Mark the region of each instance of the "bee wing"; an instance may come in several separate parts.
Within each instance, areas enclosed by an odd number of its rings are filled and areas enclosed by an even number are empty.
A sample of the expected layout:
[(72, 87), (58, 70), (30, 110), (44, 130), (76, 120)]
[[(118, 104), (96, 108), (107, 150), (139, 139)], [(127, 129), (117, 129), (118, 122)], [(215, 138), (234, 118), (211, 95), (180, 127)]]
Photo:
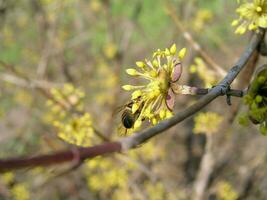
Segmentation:
[(117, 114), (127, 107), (128, 106), (130, 106), (134, 103), (131, 101), (123, 105), (116, 108), (115, 109), (112, 113), (112, 117), (113, 116)]
[(114, 109), (113, 113), (112, 111), (112, 116), (114, 116), (123, 110), (127, 105), (123, 105), (121, 106), (120, 106)]

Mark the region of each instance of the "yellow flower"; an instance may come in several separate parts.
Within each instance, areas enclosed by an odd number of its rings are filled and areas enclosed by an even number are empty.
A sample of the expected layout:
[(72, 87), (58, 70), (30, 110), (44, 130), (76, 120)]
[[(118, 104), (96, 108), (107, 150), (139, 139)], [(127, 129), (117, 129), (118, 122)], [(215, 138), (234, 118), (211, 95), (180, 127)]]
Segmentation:
[(244, 1), (236, 11), (239, 15), (239, 19), (235, 20), (232, 22), (232, 26), (237, 26), (237, 28), (235, 32), (237, 34), (244, 34), (247, 30), (247, 29), (251, 30), (255, 30), (259, 27), (263, 28), (267, 28), (267, 0), (253, 0), (253, 2), (250, 2)]
[(212, 112), (207, 112), (205, 113), (200, 113), (194, 118), (195, 124), (193, 131), (196, 134), (202, 134), (200, 133), (209, 134), (216, 133), (223, 119), (219, 114)]
[(167, 48), (163, 51), (158, 49), (153, 55), (153, 61), (148, 60), (135, 62), (138, 69), (131, 68), (126, 70), (126, 73), (131, 76), (143, 78), (149, 82), (145, 85), (138, 86), (128, 85), (121, 86), (124, 90), (129, 91), (133, 90), (132, 97), (131, 99), (133, 103), (132, 108), (132, 113), (140, 112), (140, 113), (135, 123), (134, 128), (140, 127), (143, 120), (147, 119), (154, 124), (158, 123), (161, 120), (168, 118), (172, 116), (172, 110), (174, 106), (174, 93), (172, 89), (172, 84), (178, 81), (181, 75), (182, 71), (182, 65), (181, 61), (185, 55), (186, 49), (184, 48), (179, 51), (177, 56), (177, 49), (175, 43), (169, 48)]
[(199, 9), (201, 10), (197, 11), (195, 18), (193, 21), (193, 25), (192, 27), (196, 32), (201, 31), (202, 31), (205, 26), (205, 24), (211, 21), (213, 17), (213, 15), (211, 11), (206, 9)]
[(16, 184), (11, 190), (11, 194), (12, 194), (14, 200), (29, 200), (30, 198), (30, 194), (28, 189), (26, 185), (27, 184), (21, 183), (20, 184)]
[(94, 130), (92, 124), (92, 119), (90, 114), (88, 113), (83, 114), (85, 115), (73, 117), (70, 119), (64, 122), (60, 121), (54, 121), (53, 125), (57, 128), (58, 132), (58, 137), (67, 142), (67, 143), (74, 144), (74, 145), (86, 147), (92, 145), (93, 141), (95, 141), (94, 132)]
[(234, 200), (238, 199), (238, 194), (237, 192), (232, 185), (228, 182), (224, 181), (220, 181), (217, 187), (217, 194), (219, 198), (219, 199), (224, 200)]

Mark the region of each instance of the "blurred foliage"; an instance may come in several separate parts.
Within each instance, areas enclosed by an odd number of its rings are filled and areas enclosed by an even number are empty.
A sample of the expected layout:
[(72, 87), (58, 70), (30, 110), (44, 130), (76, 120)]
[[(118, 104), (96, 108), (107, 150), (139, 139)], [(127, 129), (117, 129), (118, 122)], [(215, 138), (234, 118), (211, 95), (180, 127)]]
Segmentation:
[[(218, 76), (187, 43), (166, 12), (165, 1), (161, 0), (132, 1), (114, 0), (0, 0), (0, 60), (7, 64), (0, 63), (0, 130), (0, 157), (32, 155), (57, 151), (76, 145), (87, 146), (101, 142), (96, 129), (109, 139), (118, 139), (117, 128), (121, 123), (120, 114), (114, 115), (115, 109), (126, 103), (130, 96), (121, 90), (121, 85), (130, 81), (125, 74), (125, 69), (133, 67), (136, 60), (142, 60), (150, 55), (153, 50), (168, 47), (175, 43), (178, 49), (185, 47), (189, 50), (183, 64), (183, 74), (179, 83), (191, 83), (197, 86), (211, 87), (218, 82)], [(214, 133), (217, 129), (222, 117), (214, 112), (222, 113), (226, 111), (221, 104), (215, 103), (208, 108), (213, 111), (198, 114), (194, 121), (190, 119), (167, 133), (144, 144), (128, 153), (89, 160), (82, 166), (66, 174), (59, 176), (62, 172), (71, 168), (73, 163), (69, 165), (31, 169), (2, 174), (0, 180), (0, 199), (22, 200), (31, 199), (41, 200), (52, 199), (74, 200), (79, 199), (130, 199), (190, 199), (197, 172), (204, 147), (203, 140), (206, 136), (192, 133)], [(203, 0), (171, 0), (177, 16), (195, 38), (221, 66), (231, 66), (245, 44), (245, 36), (236, 37), (230, 23), (235, 16), (236, 2), (220, 0), (209, 1)], [(235, 146), (233, 156), (238, 152), (238, 159), (229, 159), (230, 169), (223, 169), (225, 173), (214, 174), (214, 178), (219, 177), (224, 179), (228, 172), (234, 178), (233, 182), (241, 182), (239, 174), (240, 168), (248, 164), (244, 146), (254, 145), (259, 147), (266, 146), (266, 141), (255, 134), (252, 128), (244, 130), (248, 134), (239, 134), (240, 129), (235, 123), (231, 129), (236, 132), (238, 142)], [(176, 96), (174, 113), (196, 101), (197, 97)], [(251, 190), (250, 197), (256, 194), (260, 197), (265, 195), (267, 178), (263, 176)], [(232, 187), (233, 183), (228, 182), (218, 188), (220, 198), (227, 196), (234, 198), (237, 192)], [(211, 180), (207, 199), (215, 184)], [(140, 85), (139, 80), (131, 80), (132, 85)], [(255, 156), (265, 151), (255, 149)], [(266, 170), (266, 162), (263, 158), (261, 165)], [(196, 74), (189, 74), (190, 70)]]

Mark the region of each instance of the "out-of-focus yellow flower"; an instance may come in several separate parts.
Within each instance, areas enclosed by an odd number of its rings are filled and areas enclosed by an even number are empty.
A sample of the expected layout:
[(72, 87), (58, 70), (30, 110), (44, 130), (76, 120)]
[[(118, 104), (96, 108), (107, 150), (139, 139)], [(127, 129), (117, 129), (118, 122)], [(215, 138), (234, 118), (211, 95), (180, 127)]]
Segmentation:
[(92, 144), (95, 139), (94, 134), (94, 130), (92, 126), (92, 120), (90, 114), (86, 113), (85, 114), (79, 117), (74, 117), (70, 119), (65, 122), (60, 121), (56, 121), (55, 120), (54, 125), (58, 130), (58, 137), (67, 142), (74, 145), (86, 147), (92, 145)]
[(84, 104), (83, 102), (85, 95), (83, 91), (77, 88), (70, 84), (66, 84), (61, 88), (55, 88), (51, 89), (51, 99), (47, 101), (47, 105), (50, 109), (49, 115), (45, 116), (47, 121), (52, 124), (56, 128), (58, 133), (58, 137), (67, 142), (79, 146), (85, 146), (83, 147), (89, 146), (93, 144), (96, 138), (95, 138), (91, 115), (85, 112), (84, 108)]
[(239, 19), (235, 20), (232, 22), (232, 26), (237, 26), (235, 33), (240, 34), (244, 34), (247, 30), (254, 30), (258, 28), (259, 27), (263, 28), (267, 28), (267, 0), (253, 0), (253, 2), (249, 2), (246, 0), (240, 6), (236, 11), (239, 15)]
[(211, 21), (213, 16), (211, 11), (210, 10), (202, 9), (198, 11), (196, 15), (194, 20), (193, 21), (193, 29), (196, 31), (201, 31), (203, 28), (205, 24), (206, 23), (210, 21)]
[(220, 200), (237, 200), (238, 198), (238, 194), (234, 189), (228, 182), (224, 181), (223, 181), (219, 183), (217, 189), (217, 193)]
[(13, 182), (15, 177), (14, 173), (12, 172), (7, 172), (3, 174), (1, 178), (2, 178), (3, 182), (7, 185)]
[(207, 67), (205, 62), (199, 57), (194, 58), (195, 64), (191, 65), (190, 68), (190, 73), (197, 73), (199, 77), (204, 83), (205, 87), (211, 87), (215, 85), (216, 85), (217, 81), (217, 77), (218, 78), (215, 72), (211, 70)]
[(50, 92), (52, 96), (50, 100), (47, 101), (47, 106), (51, 108), (50, 109), (52, 113), (57, 119), (61, 119), (65, 117), (67, 113), (65, 112), (70, 110), (76, 112), (80, 112), (84, 110), (84, 105), (83, 101), (85, 96), (85, 93), (80, 89), (74, 87), (73, 85), (69, 84), (64, 84), (63, 88), (52, 88)]
[(166, 191), (162, 183), (160, 182), (155, 183), (157, 184), (153, 183), (153, 184), (150, 182), (146, 182), (145, 185), (145, 189), (146, 187), (147, 194), (149, 198), (147, 199), (154, 200), (165, 199)]
[(105, 56), (109, 59), (113, 59), (116, 55), (118, 51), (117, 46), (113, 43), (108, 43), (104, 46), (103, 51)]
[(25, 184), (19, 183), (21, 184), (16, 184), (13, 188), (12, 186), (11, 193), (12, 195), (15, 200), (28, 200), (30, 199), (30, 195), (29, 191), (26, 186)]
[(91, 9), (91, 10), (95, 12), (99, 12), (102, 8), (102, 4), (100, 0), (90, 0), (90, 2), (89, 6)]
[(31, 105), (33, 98), (32, 100), (32, 95), (30, 95), (27, 91), (23, 90), (18, 90), (20, 91), (16, 92), (15, 97), (15, 101), (20, 104), (24, 106), (29, 106)]
[(202, 133), (206, 134), (210, 134), (214, 133), (218, 130), (219, 126), (223, 119), (219, 114), (212, 112), (208, 112), (204, 113), (200, 113), (194, 118), (195, 124), (193, 131), (194, 133), (198, 134)]
[(112, 197), (111, 200), (132, 200), (134, 199), (133, 194), (132, 196), (129, 190), (129, 188), (125, 187), (124, 187), (116, 190), (115, 190), (113, 194), (112, 193)]
[(132, 109), (132, 113), (140, 112), (137, 120), (135, 121), (134, 128), (135, 129), (140, 127), (144, 119), (148, 119), (153, 124), (157, 124), (161, 120), (169, 118), (173, 115), (172, 110), (174, 106), (174, 93), (172, 89), (172, 84), (179, 80), (182, 72), (182, 65), (181, 60), (184, 58), (186, 51), (185, 47), (178, 52), (178, 57), (177, 54), (176, 46), (174, 43), (170, 48), (166, 48), (165, 51), (157, 50), (153, 55), (153, 61), (148, 60), (136, 62), (137, 67), (139, 70), (132, 68), (126, 70), (126, 73), (132, 76), (137, 77), (141, 77), (149, 82), (145, 85), (136, 86), (130, 85), (124, 85), (122, 88), (127, 91), (133, 90), (131, 99), (133, 102)]
[(93, 173), (89, 173), (87, 179), (87, 183), (89, 188), (95, 191), (99, 191), (106, 192), (111, 191), (111, 188), (117, 187), (118, 188), (122, 188), (126, 185), (127, 185), (128, 176), (127, 169), (123, 167), (119, 167), (115, 165), (114, 164), (114, 160), (105, 158), (106, 159), (100, 158), (96, 158), (98, 159), (91, 160), (87, 162), (87, 166), (86, 166), (89, 172), (91, 172), (95, 171), (97, 173), (91, 174)]

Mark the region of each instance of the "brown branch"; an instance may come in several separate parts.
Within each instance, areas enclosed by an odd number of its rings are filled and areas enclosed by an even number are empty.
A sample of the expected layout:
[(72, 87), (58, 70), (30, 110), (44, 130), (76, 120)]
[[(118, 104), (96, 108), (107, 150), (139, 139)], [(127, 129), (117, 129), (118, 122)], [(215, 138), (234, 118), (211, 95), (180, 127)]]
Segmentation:
[(257, 48), (263, 37), (263, 30), (259, 30), (259, 32), (255, 34), (247, 47), (245, 51), (237, 63), (233, 66), (225, 77), (218, 85), (211, 89), (209, 93), (203, 97), (196, 103), (189, 107), (179, 112), (171, 118), (167, 120), (161, 122), (155, 126), (144, 130), (131, 136), (123, 138), (119, 141), (104, 143), (96, 146), (85, 148), (77, 148), (75, 152), (71, 150), (51, 154), (25, 158), (21, 158), (5, 159), (0, 160), (0, 172), (21, 168), (39, 166), (46, 166), (60, 163), (73, 161), (77, 160), (77, 155), (79, 155), (79, 159), (82, 160), (95, 157), (101, 155), (116, 152), (126, 151), (132, 148), (136, 148), (143, 143), (182, 121), (200, 110), (222, 94), (226, 94), (228, 89), (230, 85), (238, 75), (239, 73), (244, 67), (253, 53)]
[(94, 147), (82, 148), (82, 147), (75, 149), (63, 151), (46, 155), (36, 156), (24, 158), (14, 158), (2, 160), (0, 160), (0, 172), (4, 172), (4, 171), (23, 168), (27, 167), (46, 166), (53, 164), (58, 164), (66, 162), (70, 162), (79, 160), (82, 161), (88, 158), (92, 158), (100, 155), (104, 155), (109, 153), (118, 152), (121, 150), (121, 144), (118, 142), (107, 142), (109, 143), (104, 143), (100, 145), (92, 146)]

